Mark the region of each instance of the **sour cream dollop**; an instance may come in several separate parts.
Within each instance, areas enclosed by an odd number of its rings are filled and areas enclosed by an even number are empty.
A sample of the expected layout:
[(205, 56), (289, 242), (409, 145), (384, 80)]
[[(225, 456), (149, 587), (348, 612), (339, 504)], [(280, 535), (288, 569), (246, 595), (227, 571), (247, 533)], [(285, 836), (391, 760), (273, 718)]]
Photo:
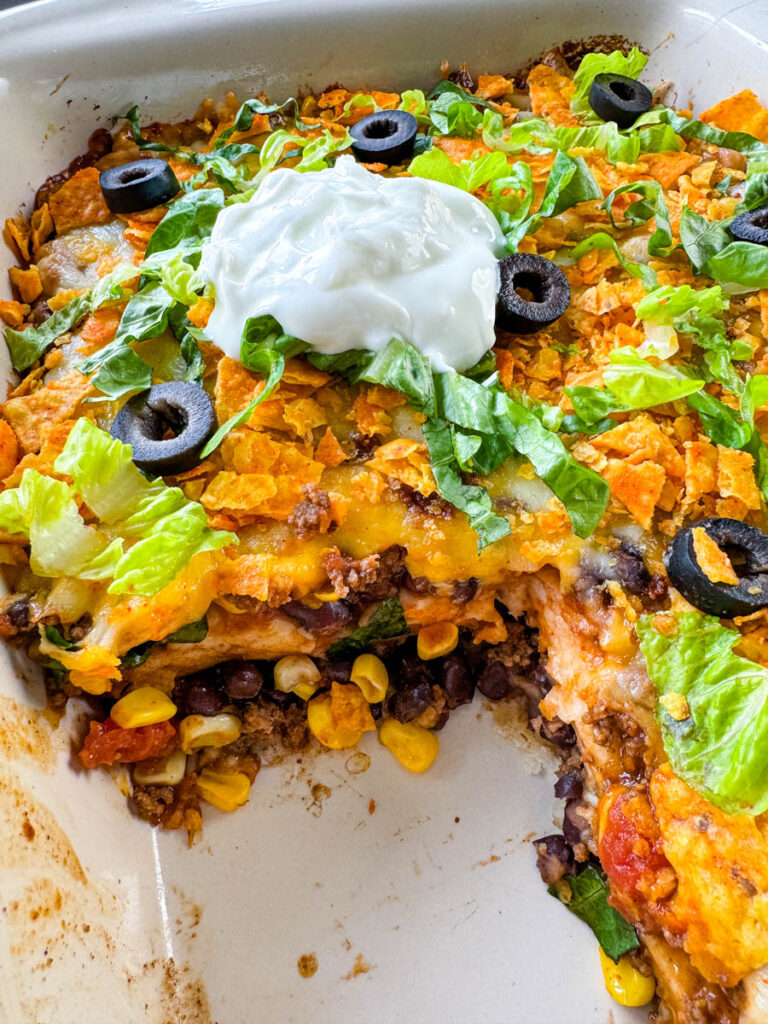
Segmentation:
[(350, 157), (341, 157), (332, 169), (303, 173), (283, 168), (268, 174), (250, 201), (229, 206), (218, 217), (209, 241), (203, 247), (200, 269), (203, 279), (215, 287), (215, 307), (206, 329), (210, 338), (232, 358), (239, 359), (242, 330), (248, 318), (271, 313), (286, 332), (324, 353), (335, 354), (351, 349), (381, 350), (393, 338), (405, 339), (428, 356), (437, 371), (469, 369), (493, 345), (497, 278), (497, 258), (504, 253), (504, 238), (495, 218), (482, 202), (459, 188), (421, 178), (386, 178), (363, 169)]

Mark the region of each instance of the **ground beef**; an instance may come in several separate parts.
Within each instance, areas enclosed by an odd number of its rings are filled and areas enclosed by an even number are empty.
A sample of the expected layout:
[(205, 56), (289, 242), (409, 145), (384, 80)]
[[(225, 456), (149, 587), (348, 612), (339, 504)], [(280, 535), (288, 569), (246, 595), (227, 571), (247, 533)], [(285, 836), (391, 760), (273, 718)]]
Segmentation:
[(286, 750), (293, 751), (299, 750), (306, 746), (309, 740), (309, 734), (306, 718), (306, 705), (292, 700), (279, 704), (268, 695), (263, 694), (254, 702), (247, 705), (243, 711), (243, 732), (252, 740), (278, 740)]
[(418, 491), (399, 481), (391, 480), (390, 484), (397, 492), (407, 508), (435, 518), (448, 519), (453, 518), (455, 508), (434, 492), (425, 497)]
[(451, 72), (448, 76), (449, 80), (469, 92), (474, 92), (475, 87), (474, 82), (469, 72), (466, 64), (462, 63), (457, 71)]
[(349, 435), (349, 441), (354, 445), (354, 458), (358, 461), (367, 461), (372, 457), (374, 452), (383, 442), (383, 438), (377, 434), (368, 435), (356, 432)]
[(634, 717), (625, 711), (610, 707), (604, 702), (598, 702), (594, 707), (585, 712), (583, 719), (584, 723), (592, 726), (593, 734), (596, 743), (614, 753), (620, 762), (623, 772), (632, 777), (643, 777), (645, 770), (645, 755), (647, 743), (644, 731)]
[(288, 524), (291, 528), (294, 535), (300, 540), (305, 540), (316, 534), (328, 532), (332, 526), (331, 513), (331, 502), (327, 491), (313, 484), (307, 484), (303, 489), (304, 499), (295, 506), (288, 518)]
[(395, 544), (380, 554), (371, 555), (359, 560), (342, 555), (338, 549), (330, 549), (323, 558), (323, 566), (337, 594), (345, 598), (351, 594), (357, 599), (363, 599), (368, 602), (380, 601), (393, 596), (397, 593), (405, 576), (404, 561), (407, 549)]
[(191, 843), (194, 834), (202, 828), (202, 816), (199, 808), (200, 800), (196, 787), (197, 774), (193, 772), (185, 776), (177, 786), (135, 786), (132, 795), (133, 806), (139, 816), (153, 825), (161, 824), (166, 829), (186, 828)]
[(35, 210), (40, 207), (68, 180), (80, 170), (94, 165), (103, 157), (112, 151), (113, 141), (111, 134), (105, 129), (99, 128), (88, 138), (88, 152), (73, 159), (65, 170), (47, 178), (37, 191), (35, 199)]

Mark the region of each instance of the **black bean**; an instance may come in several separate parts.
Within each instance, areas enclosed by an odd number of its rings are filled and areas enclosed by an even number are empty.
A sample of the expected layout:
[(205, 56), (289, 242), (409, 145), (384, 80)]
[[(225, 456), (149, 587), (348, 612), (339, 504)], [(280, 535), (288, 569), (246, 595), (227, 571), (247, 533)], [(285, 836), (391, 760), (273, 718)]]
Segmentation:
[(551, 835), (537, 840), (533, 843), (537, 853), (537, 867), (544, 882), (549, 885), (556, 883), (567, 873), (572, 873), (575, 868), (575, 863), (572, 850), (563, 835)]
[(343, 601), (336, 601), (324, 602), (317, 608), (312, 608), (300, 601), (293, 600), (281, 606), (280, 611), (296, 621), (305, 629), (315, 631), (338, 628), (348, 624), (352, 617), (352, 612), (349, 606)]
[(6, 610), (6, 615), (12, 626), (18, 629), (26, 629), (29, 624), (30, 603), (29, 598), (25, 596), (18, 599), (11, 604)]
[(565, 799), (580, 798), (583, 794), (583, 779), (580, 771), (570, 771), (561, 776), (555, 783), (554, 792), (556, 797)]
[(403, 579), (402, 584), (405, 590), (418, 595), (431, 594), (435, 593), (436, 588), (426, 576), (413, 577), (406, 573)]
[(563, 833), (566, 839), (572, 846), (576, 846), (586, 841), (590, 834), (589, 822), (580, 814), (584, 806), (580, 798), (573, 798), (566, 801), (564, 812), (563, 827)]
[(353, 663), (351, 660), (332, 660), (328, 659), (317, 663), (324, 684), (330, 686), (331, 682), (348, 683), (351, 681), (351, 674)]
[(452, 710), (464, 704), (471, 703), (474, 695), (475, 685), (465, 660), (460, 653), (453, 653), (438, 662), (438, 672), (443, 690), (445, 691), (448, 708)]
[(377, 703), (373, 703), (369, 705), (369, 709), (372, 717), (375, 721), (379, 721), (382, 717), (383, 713), (383, 705), (382, 701)]
[(389, 702), (389, 710), (391, 715), (402, 723), (410, 722), (424, 712), (430, 706), (432, 699), (432, 685), (426, 681), (410, 684), (393, 694)]
[(459, 604), (465, 604), (474, 598), (479, 587), (479, 579), (471, 576), (468, 580), (455, 582), (452, 589), (452, 601)]
[(442, 711), (439, 714), (436, 721), (431, 727), (431, 731), (437, 732), (443, 729), (449, 718), (450, 712), (448, 707), (444, 707)]
[(217, 684), (209, 675), (199, 673), (177, 681), (177, 685), (174, 691), (174, 699), (181, 710), (188, 714), (197, 714), (207, 716), (213, 716), (219, 714), (225, 705), (223, 696)]
[(242, 700), (251, 699), (257, 696), (261, 690), (264, 682), (262, 675), (254, 663), (246, 661), (230, 661), (222, 664), (218, 667), (219, 675), (225, 691), (228, 696), (235, 700)]
[(492, 700), (500, 700), (509, 695), (512, 688), (512, 683), (510, 679), (510, 674), (506, 666), (501, 661), (490, 661), (483, 670), (477, 682), (477, 689), (484, 696)]

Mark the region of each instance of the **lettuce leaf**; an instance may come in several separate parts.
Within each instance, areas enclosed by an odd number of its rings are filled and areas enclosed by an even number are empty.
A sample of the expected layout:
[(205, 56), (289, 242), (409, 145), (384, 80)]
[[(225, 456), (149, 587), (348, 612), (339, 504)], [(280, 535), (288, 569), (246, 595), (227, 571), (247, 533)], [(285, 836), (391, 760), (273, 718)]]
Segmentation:
[(86, 316), (110, 300), (119, 300), (123, 293), (122, 285), (139, 274), (134, 264), (122, 263), (103, 278), (88, 292), (75, 298), (53, 314), (38, 327), (29, 327), (22, 331), (17, 331), (10, 328), (5, 328), (5, 338), (10, 354), (13, 368), (21, 372), (31, 366), (56, 339), (74, 327)]
[[(466, 446), (457, 455), (456, 436), (450, 425), (442, 420), (430, 419), (423, 424), (422, 428), (429, 452), (430, 461), (440, 495), (466, 515), (470, 525), (477, 534), (479, 550), (511, 533), (508, 519), (494, 514), (489, 492), (481, 486), (465, 484), (461, 476), (461, 468), (466, 468), (470, 452)], [(476, 453), (481, 443), (481, 439), (473, 435), (472, 456)]]
[[(734, 240), (726, 228), (733, 218), (711, 222), (685, 205), (681, 213), (680, 232), (682, 245), (690, 259), (694, 270), (726, 283), (741, 285), (749, 291), (768, 287), (768, 248), (754, 243)], [(762, 176), (759, 189), (752, 193), (750, 202), (756, 202), (763, 194)], [(742, 203), (744, 209), (756, 208)]]
[(557, 898), (573, 913), (589, 926), (606, 955), (616, 962), (625, 954), (640, 946), (635, 930), (607, 900), (610, 894), (607, 882), (591, 863), (584, 870), (577, 875), (567, 875), (558, 883), (548, 886), (548, 892)]
[(493, 109), (490, 103), (468, 92), (457, 84), (448, 80), (442, 80), (432, 91), (429, 96), (428, 115), (431, 122), (430, 132), (443, 135), (453, 135), (463, 137), (473, 137), (483, 118), (482, 109)]
[(441, 149), (434, 148), (414, 158), (408, 168), (411, 175), (445, 183), (469, 192), (473, 192), (492, 181), (509, 174), (510, 168), (504, 154), (500, 152), (484, 154), (456, 165)]
[(223, 210), (225, 203), (223, 191), (219, 188), (207, 189), (197, 190), (183, 195), (171, 203), (166, 214), (157, 226), (151, 236), (145, 254), (145, 259), (160, 251), (168, 250), (197, 251), (205, 240), (210, 237), (217, 216)]
[(664, 324), (675, 324), (690, 323), (706, 316), (714, 316), (727, 310), (729, 306), (729, 300), (720, 286), (699, 289), (695, 289), (688, 285), (677, 286), (667, 285), (655, 289), (644, 297), (636, 306), (636, 313), (640, 319), (653, 321)]
[(206, 458), (219, 446), (226, 435), (232, 430), (248, 421), (256, 407), (272, 393), (282, 377), (285, 366), (285, 359), (306, 350), (308, 345), (284, 333), (276, 320), (270, 314), (255, 318), (249, 318), (245, 325), (241, 341), (241, 362), (249, 369), (261, 373), (265, 380), (265, 387), (249, 404), (221, 425), (202, 450), (201, 458)]
[(637, 79), (646, 65), (648, 57), (635, 46), (626, 56), (620, 51), (614, 51), (609, 54), (591, 53), (584, 56), (574, 76), (574, 82), (576, 89), (571, 101), (571, 109), (573, 113), (596, 117), (588, 102), (589, 94), (594, 78), (599, 74), (608, 73), (619, 74), (630, 78)]
[(341, 639), (332, 644), (327, 653), (329, 658), (336, 659), (353, 657), (362, 652), (372, 642), (406, 635), (409, 631), (401, 603), (398, 597), (393, 597), (382, 602), (366, 625), (357, 627), (349, 636)]
[[(664, 196), (664, 190), (659, 182), (645, 180), (632, 182), (614, 189), (605, 199), (600, 208), (607, 210), (612, 226), (616, 229), (636, 227), (655, 217), (656, 228), (648, 243), (649, 255), (664, 257), (669, 255), (676, 247), (673, 243), (669, 213)], [(643, 198), (632, 203), (626, 210), (626, 222), (618, 223), (614, 220), (612, 208), (615, 198), (625, 193), (639, 193)]]
[(696, 138), (723, 148), (733, 149), (749, 157), (763, 157), (768, 155), (768, 146), (748, 133), (723, 131), (713, 125), (694, 119), (688, 119), (677, 114), (669, 108), (661, 106), (654, 108), (639, 119), (635, 126), (658, 123), (669, 125), (676, 133), (684, 138)]
[(589, 252), (598, 249), (612, 249), (617, 259), (624, 270), (632, 276), (641, 280), (647, 291), (655, 289), (658, 285), (657, 274), (647, 265), (628, 261), (620, 251), (615, 239), (605, 232), (598, 232), (576, 245), (571, 254), (571, 259), (576, 262)]
[[(73, 485), (27, 468), (18, 487), (0, 493), (0, 528), (27, 536), (30, 543), (30, 566), (37, 575), (49, 577), (70, 576), (82, 579), (111, 580), (110, 593), (135, 592), (150, 596), (172, 581), (195, 554), (238, 542), (233, 534), (210, 530), (203, 507), (188, 500), (178, 488), (168, 488), (162, 480), (150, 482), (132, 464), (130, 447), (116, 440), (83, 417), (76, 424), (54, 466), (55, 471), (73, 476)], [(100, 521), (97, 527), (86, 524), (78, 508), (83, 500)]]
[(110, 542), (108, 537), (83, 522), (71, 487), (64, 482), (44, 475), (31, 468), (25, 470), (18, 487), (6, 490), (0, 494), (0, 527), (6, 531), (25, 535), (30, 541), (30, 567), (36, 575), (50, 577), (75, 576), (83, 579), (98, 580), (112, 577), (122, 554), (122, 542), (119, 538)]
[(610, 364), (603, 373), (605, 388), (595, 388), (584, 386), (566, 387), (565, 392), (569, 396), (578, 416), (587, 426), (591, 426), (612, 413), (653, 408), (658, 405), (684, 398), (702, 390), (705, 380), (685, 376), (675, 369), (666, 365), (655, 366), (637, 354), (636, 350), (628, 347), (615, 350), (610, 354)]
[(682, 721), (674, 720), (660, 703), (656, 715), (662, 730), (665, 751), (676, 774), (700, 794), (727, 813), (757, 815), (768, 810), (768, 670), (734, 653), (733, 649), (742, 637), (737, 631), (723, 627), (718, 619), (695, 612), (682, 612), (663, 616), (674, 628), (667, 637), (654, 627), (657, 617), (644, 614), (637, 622), (637, 632), (650, 677), (660, 695), (683, 694), (691, 714)]

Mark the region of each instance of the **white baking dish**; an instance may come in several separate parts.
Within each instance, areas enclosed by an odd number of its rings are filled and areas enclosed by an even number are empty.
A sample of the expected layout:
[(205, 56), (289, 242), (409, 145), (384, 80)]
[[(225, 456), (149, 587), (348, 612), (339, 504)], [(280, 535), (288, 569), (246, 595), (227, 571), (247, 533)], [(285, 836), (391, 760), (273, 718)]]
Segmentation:
[[(441, 736), (442, 754), (427, 776), (410, 776), (370, 738), (363, 754), (313, 754), (262, 770), (247, 809), (227, 818), (209, 810), (202, 842), (190, 851), (179, 834), (158, 834), (128, 815), (120, 789), (102, 773), (85, 774), (72, 767), (67, 722), (54, 732), (39, 712), (41, 693), (28, 668), (0, 650), (0, 797), (2, 893), (0, 904), (0, 1020), (5, 1024), (259, 1024), (377, 1022), (484, 1024), (624, 1024), (645, 1019), (645, 1012), (622, 1011), (605, 993), (592, 934), (548, 895), (536, 876), (530, 838), (553, 831), (552, 773), (538, 751), (542, 773), (530, 774), (532, 753), (524, 753), (477, 703), (454, 714)], [(46, 0), (0, 14), (0, 189), (4, 217), (30, 199), (37, 184), (84, 149), (88, 133), (138, 101), (146, 114), (169, 118), (188, 115), (202, 96), (234, 86), (242, 97), (264, 89), (280, 100), (303, 86), (398, 87), (430, 85), (442, 59), (504, 73), (557, 41), (610, 32), (638, 40), (653, 52), (646, 80), (674, 79), (680, 104), (703, 104), (748, 86), (768, 97), (765, 65), (768, 9), (762, 0), (739, 5), (713, 0), (693, 6), (662, 0), (597, 4), (557, 0), (321, 0), (130, 0)], [(313, 952), (320, 966), (312, 978), (301, 978), (296, 960)]]

